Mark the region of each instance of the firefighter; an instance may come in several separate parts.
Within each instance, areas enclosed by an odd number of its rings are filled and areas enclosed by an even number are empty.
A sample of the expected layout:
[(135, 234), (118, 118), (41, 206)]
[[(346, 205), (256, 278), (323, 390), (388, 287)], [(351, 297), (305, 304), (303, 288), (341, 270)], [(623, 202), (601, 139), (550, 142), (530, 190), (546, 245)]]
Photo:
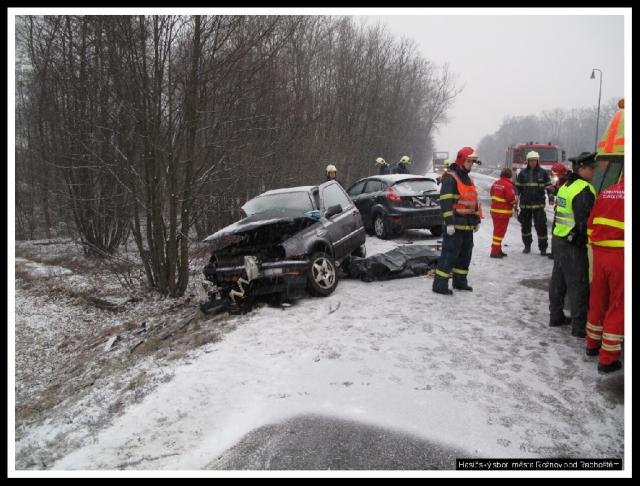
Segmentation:
[(588, 220), (589, 243), (593, 252), (593, 274), (590, 291), (586, 330), (586, 354), (592, 356), (599, 355), (598, 371), (611, 372), (621, 368), (620, 356), (624, 332), (624, 178), (618, 183), (609, 187), (598, 195)]
[(571, 312), (572, 335), (583, 338), (586, 334), (585, 329), (589, 299), (589, 266), (587, 250), (587, 221), (595, 200), (595, 189), (590, 182), (593, 177), (596, 164), (595, 153), (584, 152), (577, 156), (569, 159), (573, 164), (573, 172), (569, 174), (566, 183), (558, 190), (553, 229), (553, 248), (554, 254), (552, 274), (549, 287), (550, 327), (559, 326), (570, 323), (563, 313), (565, 295), (568, 295)]
[(375, 164), (379, 166), (379, 175), (383, 175), (390, 174), (390, 169), (389, 165), (382, 157), (378, 157), (375, 161)]
[(442, 253), (439, 259), (432, 290), (437, 293), (448, 295), (454, 293), (448, 287), (448, 279), (452, 277), (452, 285), (454, 289), (472, 291), (472, 287), (468, 285), (467, 275), (472, 254), (473, 242), (473, 233), (479, 229), (481, 209), (479, 205), (477, 189), (469, 176), (473, 164), (478, 162), (478, 155), (472, 147), (463, 147), (459, 151), (455, 162), (443, 176), (440, 195), (440, 203), (446, 231), (443, 237)]
[(533, 239), (531, 229), (533, 220), (538, 240), (538, 246), (541, 255), (545, 255), (548, 246), (547, 221), (545, 210), (545, 192), (551, 188), (552, 184), (548, 172), (539, 166), (539, 154), (531, 150), (526, 156), (528, 166), (517, 175), (516, 186), (518, 196), (519, 214), (518, 218), (521, 223), (522, 238), (524, 245), (523, 253), (530, 253)]
[(490, 211), (493, 223), (493, 237), (490, 256), (492, 258), (502, 258), (508, 255), (502, 251), (502, 242), (506, 232), (510, 218), (512, 218), (515, 201), (515, 196), (514, 187), (512, 181), (512, 171), (509, 167), (501, 170), (500, 178), (491, 186), (490, 192), (491, 200), (491, 206)]
[(329, 181), (334, 180), (340, 184), (342, 186), (340, 182), (337, 178), (337, 169), (335, 165), (329, 164), (326, 168), (326, 180)]
[[(549, 203), (555, 206), (555, 197), (560, 187), (566, 182), (568, 175), (568, 170), (564, 164), (557, 162), (552, 165), (551, 172), (555, 179), (555, 182), (549, 192)], [(553, 260), (553, 247), (551, 247), (551, 251), (549, 253), (548, 258)]]
[(406, 155), (403, 155), (397, 165), (395, 171), (395, 173), (400, 174), (405, 174), (409, 173), (408, 167), (407, 167), (410, 163), (410, 157)]

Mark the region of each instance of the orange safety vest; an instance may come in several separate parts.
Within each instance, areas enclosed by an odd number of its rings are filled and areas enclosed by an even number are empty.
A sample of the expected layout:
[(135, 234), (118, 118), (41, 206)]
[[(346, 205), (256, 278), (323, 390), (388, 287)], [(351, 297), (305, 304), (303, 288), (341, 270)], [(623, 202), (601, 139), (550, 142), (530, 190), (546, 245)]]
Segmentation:
[(476, 214), (482, 219), (484, 216), (482, 208), (479, 204), (477, 190), (472, 180), (471, 185), (464, 184), (459, 177), (454, 171), (445, 173), (455, 179), (460, 197), (453, 205), (454, 210), (460, 215), (465, 215)]
[(599, 194), (589, 216), (587, 232), (589, 237), (589, 242), (592, 246), (601, 248), (614, 249), (621, 251), (624, 249), (624, 179), (618, 183), (611, 186)]

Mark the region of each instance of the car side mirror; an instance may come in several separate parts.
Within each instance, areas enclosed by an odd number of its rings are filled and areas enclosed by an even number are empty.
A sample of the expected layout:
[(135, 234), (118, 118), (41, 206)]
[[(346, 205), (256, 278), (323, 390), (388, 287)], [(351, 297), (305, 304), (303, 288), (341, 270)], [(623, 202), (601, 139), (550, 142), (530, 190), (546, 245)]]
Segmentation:
[(341, 205), (337, 204), (328, 208), (324, 216), (328, 219), (338, 214), (342, 213), (342, 209)]

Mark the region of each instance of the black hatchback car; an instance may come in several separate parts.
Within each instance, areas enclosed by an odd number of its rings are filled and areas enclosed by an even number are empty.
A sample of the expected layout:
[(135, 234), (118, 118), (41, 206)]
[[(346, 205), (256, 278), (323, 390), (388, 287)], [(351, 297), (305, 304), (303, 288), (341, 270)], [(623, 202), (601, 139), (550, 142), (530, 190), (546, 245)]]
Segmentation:
[(286, 297), (293, 290), (306, 287), (312, 295), (326, 296), (334, 291), (338, 283), (338, 265), (352, 255), (364, 256), (365, 232), (359, 212), (342, 187), (335, 180), (316, 186), (304, 186), (268, 191), (250, 200), (242, 206), (245, 218), (224, 228), (204, 240), (212, 244), (212, 257), (204, 269), (204, 276), (216, 287), (208, 294), (209, 302), (202, 306), (203, 310), (218, 303), (228, 306), (230, 310), (247, 310), (257, 296), (278, 294)]
[(443, 229), (443, 221), (440, 210), (438, 181), (431, 177), (408, 174), (394, 174), (373, 176), (361, 179), (348, 188), (347, 192), (359, 210), (366, 230), (370, 233), (384, 239), (400, 235), (406, 229), (429, 229), (434, 236), (441, 236)]

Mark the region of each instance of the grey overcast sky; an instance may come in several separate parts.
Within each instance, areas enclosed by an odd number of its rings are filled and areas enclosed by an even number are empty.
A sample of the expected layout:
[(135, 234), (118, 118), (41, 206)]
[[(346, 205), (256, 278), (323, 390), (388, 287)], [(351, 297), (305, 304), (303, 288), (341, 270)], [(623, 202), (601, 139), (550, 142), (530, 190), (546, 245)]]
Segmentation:
[(624, 15), (430, 15), (407, 15), (366, 16), (366, 24), (385, 23), (392, 34), (414, 38), (423, 56), (439, 65), (448, 63), (451, 72), (456, 73), (458, 85), (465, 85), (449, 113), (450, 121), (435, 134), (436, 149), (449, 151), (454, 154), (465, 145), (477, 146), (482, 137), (497, 130), (505, 116), (534, 114), (556, 108), (597, 107), (600, 75), (596, 71), (596, 79), (589, 79), (593, 68), (602, 70), (602, 104), (611, 98), (625, 96)]

